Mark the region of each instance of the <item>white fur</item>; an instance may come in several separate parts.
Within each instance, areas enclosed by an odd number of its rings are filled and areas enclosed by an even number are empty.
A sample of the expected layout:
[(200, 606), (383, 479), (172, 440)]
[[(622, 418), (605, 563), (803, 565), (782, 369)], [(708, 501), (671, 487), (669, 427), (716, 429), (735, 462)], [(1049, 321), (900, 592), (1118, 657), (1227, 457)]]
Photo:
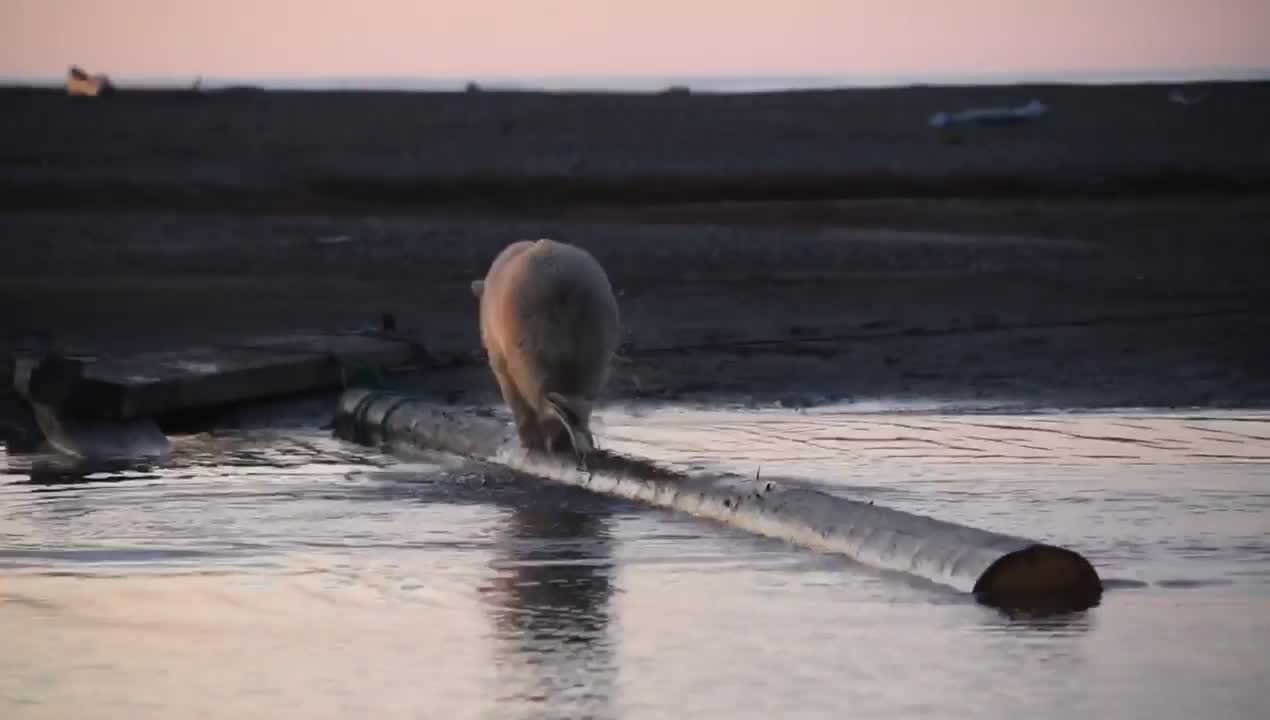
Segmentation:
[(608, 379), (612, 360), (620, 340), (620, 318), (617, 302), (605, 271), (590, 253), (576, 246), (547, 239), (511, 243), (495, 258), (484, 280), (472, 281), (472, 292), (479, 298), (482, 341), (503, 397), (515, 419), (521, 443), (527, 447), (556, 452), (566, 436), (581, 459), (592, 449), (589, 422), (592, 409)]

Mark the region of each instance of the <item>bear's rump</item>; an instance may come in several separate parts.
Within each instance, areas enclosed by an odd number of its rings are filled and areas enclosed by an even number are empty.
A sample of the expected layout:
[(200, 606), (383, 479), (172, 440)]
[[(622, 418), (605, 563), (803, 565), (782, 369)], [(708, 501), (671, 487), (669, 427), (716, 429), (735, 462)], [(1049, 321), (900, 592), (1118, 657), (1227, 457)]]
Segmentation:
[(618, 341), (617, 305), (604, 270), (589, 255), (573, 247), (548, 241), (538, 241), (509, 247), (494, 264), (488, 276), (481, 304), (482, 338), (487, 349), (504, 357), (509, 377), (526, 400), (537, 407), (545, 391), (593, 398), (607, 379), (610, 360)]
[(531, 396), (552, 390), (567, 395), (594, 396), (607, 379), (608, 365), (615, 344), (611, 324), (605, 320), (601, 306), (584, 303), (548, 303), (541, 306), (520, 306), (517, 319), (511, 325), (514, 348), (509, 359), (518, 385)]

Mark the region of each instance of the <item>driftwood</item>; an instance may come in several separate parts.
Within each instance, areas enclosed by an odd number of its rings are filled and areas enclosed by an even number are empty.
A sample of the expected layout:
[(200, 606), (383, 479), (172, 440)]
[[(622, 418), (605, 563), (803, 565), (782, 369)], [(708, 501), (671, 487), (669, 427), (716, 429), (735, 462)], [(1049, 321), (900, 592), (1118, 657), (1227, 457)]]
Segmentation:
[(108, 76), (103, 74), (91, 75), (78, 66), (73, 66), (68, 70), (66, 85), (68, 95), (96, 97), (113, 93), (115, 89)]
[(906, 573), (965, 592), (990, 605), (1013, 610), (1047, 613), (1084, 609), (1099, 603), (1103, 589), (1100, 577), (1088, 560), (1072, 550), (1028, 539), (945, 522), (778, 481), (737, 476), (683, 473), (662, 468), (641, 459), (599, 451), (587, 458), (587, 468), (580, 469), (571, 455), (549, 455), (521, 448), (509, 423), (475, 409), (437, 406), (417, 397), (353, 388), (341, 395), (334, 430), (343, 439), (400, 452), (436, 451), (497, 464), (549, 480), (714, 520), (737, 528), (822, 551), (837, 553), (880, 569)]

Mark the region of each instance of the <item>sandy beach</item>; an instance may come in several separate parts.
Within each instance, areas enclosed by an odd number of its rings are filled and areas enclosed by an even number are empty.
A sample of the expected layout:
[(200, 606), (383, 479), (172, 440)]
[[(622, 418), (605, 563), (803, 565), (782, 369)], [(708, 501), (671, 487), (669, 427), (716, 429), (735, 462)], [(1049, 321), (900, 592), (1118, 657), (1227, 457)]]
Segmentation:
[[(750, 95), (638, 95), (506, 93), (127, 93), (93, 100), (11, 88), (0, 96), (0, 343), (117, 352), (279, 332), (371, 326), (387, 310), (445, 366), (409, 379), (410, 387), (460, 402), (493, 400), (495, 386), (480, 361), (475, 302), (467, 288), (504, 244), (520, 238), (548, 236), (586, 246), (605, 264), (621, 296), (626, 338), (610, 398), (810, 404), (832, 401), (943, 400), (977, 406), (1069, 407), (1166, 406), (1254, 407), (1270, 403), (1270, 144), (1270, 84), (1190, 86), (1198, 105), (1169, 103), (1169, 86), (1041, 86), (828, 91)], [(935, 130), (926, 121), (934, 111), (1027, 103), (1035, 97), (1051, 108), (1045, 117), (1021, 125)]]

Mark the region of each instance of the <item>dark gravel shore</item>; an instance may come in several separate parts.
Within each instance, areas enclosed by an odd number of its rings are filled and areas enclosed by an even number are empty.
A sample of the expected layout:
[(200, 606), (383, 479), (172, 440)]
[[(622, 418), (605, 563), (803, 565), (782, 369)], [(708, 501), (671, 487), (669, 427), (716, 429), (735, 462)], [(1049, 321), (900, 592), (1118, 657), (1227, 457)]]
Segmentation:
[[(1267, 85), (1216, 85), (1200, 106), (1170, 106), (1166, 88), (960, 88), (720, 97), (247, 93), (214, 97), (122, 95), (102, 102), (9, 92), (0, 130), (0, 341), (116, 352), (278, 332), (369, 325), (388, 309), (440, 359), (461, 365), (408, 379), (413, 388), (461, 402), (494, 399), (494, 385), (477, 358), (476, 305), (467, 287), (503, 245), (519, 238), (548, 236), (586, 246), (606, 265), (621, 296), (627, 339), (610, 398), (802, 403), (934, 398), (981, 406), (1005, 403), (1054, 407), (1159, 406), (1264, 406), (1270, 402), (1270, 190), (1270, 154), (1258, 128), (1270, 126)], [(1030, 125), (939, 133), (924, 125), (930, 112), (969, 105), (1025, 102), (1035, 96), (1052, 105), (1052, 115)]]
[[(701, 202), (879, 197), (1050, 196), (1058, 194), (1245, 192), (1270, 190), (1270, 147), (1263, 139), (1270, 122), (1270, 83), (1213, 83), (1187, 87), (1199, 105), (1171, 104), (1168, 85), (933, 87), (729, 95), (647, 95), (492, 92), (471, 93), (123, 92), (111, 98), (69, 98), (55, 92), (0, 91), (0, 206), (7, 208), (199, 209), (214, 212), (416, 212), (422, 209), (555, 214), (582, 203)], [(932, 113), (987, 106), (1022, 106), (1036, 98), (1050, 111), (1035, 121), (1010, 126), (938, 130), (927, 125)]]

